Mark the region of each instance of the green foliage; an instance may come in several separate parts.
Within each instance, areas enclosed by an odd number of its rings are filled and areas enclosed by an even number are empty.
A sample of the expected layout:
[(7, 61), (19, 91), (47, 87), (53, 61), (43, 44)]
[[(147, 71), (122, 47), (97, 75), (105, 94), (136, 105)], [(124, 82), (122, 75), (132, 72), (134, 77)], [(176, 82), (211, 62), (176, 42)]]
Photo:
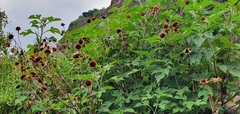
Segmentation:
[[(239, 61), (239, 39), (237, 39), (240, 30), (239, 3), (235, 0), (227, 2), (223, 4), (207, 0), (197, 0), (188, 2), (180, 0), (176, 1), (168, 0), (150, 0), (130, 8), (126, 7), (133, 0), (127, 0), (122, 7), (111, 9), (116, 12), (105, 19), (97, 19), (93, 21), (86, 26), (80, 28), (76, 28), (66, 32), (64, 36), (59, 42), (63, 42), (63, 44), (57, 48), (57, 52), (52, 50), (56, 48), (48, 45), (48, 40), (45, 46), (42, 47), (40, 37), (45, 32), (36, 33), (29, 29), (22, 33), (24, 35), (35, 34), (38, 43), (42, 49), (36, 50), (35, 45), (28, 45), (29, 50), (23, 58), (12, 59), (16, 61), (22, 60), (21, 65), (30, 67), (24, 70), (18, 66), (13, 66), (9, 77), (17, 77), (11, 79), (15, 81), (14, 86), (19, 85), (22, 86), (11, 91), (14, 95), (14, 98), (7, 97), (0, 101), (3, 112), (11, 112), (10, 109), (14, 108), (23, 113), (36, 113), (40, 112), (51, 113), (89, 113), (93, 114), (98, 113), (103, 114), (107, 113), (111, 114), (136, 113), (152, 114), (173, 113), (182, 113), (186, 114), (199, 113), (211, 113), (217, 111), (221, 113), (228, 111), (228, 107), (224, 106), (228, 101), (232, 101), (234, 95), (238, 95), (240, 91), (238, 84), (240, 71)], [(40, 30), (44, 28), (51, 22), (60, 20), (57, 18), (50, 17), (44, 18), (39, 15), (34, 15), (29, 17), (31, 20), (32, 27)], [(59, 32), (58, 28), (51, 27), (48, 31), (54, 34)], [(10, 101), (10, 105), (1, 101)], [(35, 57), (41, 57), (40, 62)], [(32, 72), (37, 73), (33, 77)], [(5, 61), (9, 64), (12, 61)], [(47, 50), (51, 50), (49, 54)]]

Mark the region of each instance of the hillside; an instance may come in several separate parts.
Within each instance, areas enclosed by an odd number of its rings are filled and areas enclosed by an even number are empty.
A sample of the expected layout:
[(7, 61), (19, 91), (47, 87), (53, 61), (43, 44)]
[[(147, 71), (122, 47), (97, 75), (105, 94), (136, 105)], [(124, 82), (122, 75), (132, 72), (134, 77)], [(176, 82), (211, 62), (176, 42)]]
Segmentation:
[[(89, 19), (94, 20), (96, 18), (105, 18), (113, 13), (109, 12), (110, 9), (115, 7), (119, 7), (118, 8), (122, 6), (124, 2), (124, 0), (112, 0), (110, 4), (111, 5), (106, 8), (99, 9), (95, 9), (89, 10), (87, 12), (83, 12), (82, 15), (78, 16), (80, 17), (74, 21), (70, 23), (68, 31), (69, 30), (70, 30), (74, 28), (79, 28), (83, 26), (88, 24), (87, 20)], [(135, 1), (131, 1), (133, 2), (129, 4), (128, 7), (132, 7), (131, 6), (139, 4), (139, 3)], [(141, 0), (141, 2), (143, 2), (146, 0)]]

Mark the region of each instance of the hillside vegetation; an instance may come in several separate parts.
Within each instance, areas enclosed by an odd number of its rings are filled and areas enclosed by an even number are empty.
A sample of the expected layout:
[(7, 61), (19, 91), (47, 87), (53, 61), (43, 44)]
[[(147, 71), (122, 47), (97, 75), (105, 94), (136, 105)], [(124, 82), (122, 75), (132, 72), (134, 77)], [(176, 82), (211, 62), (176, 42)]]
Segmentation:
[[(98, 114), (130, 114), (134, 113), (141, 114), (203, 114), (210, 113), (214, 114), (233, 113), (237, 113), (239, 108), (239, 101), (233, 99), (240, 94), (239, 80), (240, 78), (240, 42), (239, 38), (240, 28), (240, 4), (238, 0), (230, 0), (224, 3), (215, 2), (210, 0), (148, 0), (145, 2), (140, 2), (130, 8), (128, 6), (133, 0), (125, 0), (123, 6), (111, 8), (108, 12), (115, 12), (104, 18), (96, 17), (96, 19), (88, 18), (85, 19), (86, 26), (73, 28), (65, 32), (53, 27), (46, 31), (55, 34), (61, 34), (64, 36), (60, 41), (62, 44), (55, 48), (51, 43), (56, 41), (55, 37), (43, 38), (45, 32), (35, 33), (32, 28), (19, 33), (23, 36), (34, 34), (36, 37), (36, 44), (28, 44), (28, 51), (23, 51), (17, 47), (13, 48), (11, 46), (4, 48), (12, 51), (12, 55), (8, 53), (1, 56), (0, 95), (0, 113), (43, 113)], [(41, 15), (33, 15), (29, 17), (33, 28), (42, 29), (50, 23), (59, 21), (59, 18), (49, 17), (41, 17)], [(12, 41), (10, 34), (5, 37), (7, 41)], [(231, 103), (231, 108), (226, 104)], [(17, 27), (16, 31), (21, 31)]]

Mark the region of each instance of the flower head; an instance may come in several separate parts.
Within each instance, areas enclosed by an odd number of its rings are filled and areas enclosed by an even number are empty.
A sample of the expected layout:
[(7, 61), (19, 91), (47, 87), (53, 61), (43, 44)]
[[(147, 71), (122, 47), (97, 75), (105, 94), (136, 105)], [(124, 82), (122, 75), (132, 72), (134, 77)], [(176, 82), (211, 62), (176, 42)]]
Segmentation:
[(101, 19), (106, 19), (106, 16), (101, 16)]
[(209, 83), (210, 81), (208, 79), (202, 78), (200, 81), (201, 86), (202, 85), (205, 85)]
[(21, 81), (22, 80), (26, 79), (27, 76), (24, 74), (20, 76)]
[(165, 23), (163, 26), (164, 30), (165, 29), (169, 28), (169, 24)]
[(163, 32), (162, 31), (159, 35), (161, 39), (165, 38), (167, 35), (167, 33)]
[(88, 64), (89, 67), (94, 68), (98, 65), (97, 64), (95, 60), (90, 60)]
[(91, 19), (87, 19), (87, 23), (91, 23), (92, 20)]
[(179, 22), (178, 21), (174, 21), (172, 24), (172, 25), (174, 28), (178, 28), (179, 26)]
[(77, 42), (82, 45), (84, 43), (84, 39), (82, 38)]
[(16, 28), (16, 31), (20, 31), (21, 29), (18, 25)]
[(78, 52), (73, 53), (73, 58), (79, 58), (80, 56), (80, 52), (76, 51)]
[(92, 85), (92, 81), (90, 80), (86, 80), (85, 82), (85, 86), (90, 87)]
[(147, 13), (143, 12), (142, 11), (141, 16), (143, 16)]
[(127, 14), (127, 18), (130, 18), (132, 16), (129, 14)]
[(75, 46), (75, 50), (76, 49), (78, 50), (82, 48), (81, 44), (77, 43)]
[(47, 56), (51, 53), (50, 49), (46, 49), (44, 52), (44, 54), (48, 55)]
[(19, 62), (15, 62), (15, 64), (17, 67), (20, 63)]
[(34, 72), (30, 72), (29, 75), (29, 77), (36, 77), (38, 75)]
[(46, 87), (45, 85), (41, 87), (41, 92), (46, 92), (47, 90), (47, 85)]
[(117, 32), (119, 35), (122, 31), (122, 29), (120, 28), (119, 29), (118, 27)]
[(8, 39), (13, 39), (14, 37), (14, 35), (13, 34), (9, 34), (8, 37)]
[(188, 48), (187, 48), (183, 51), (185, 55), (189, 55), (191, 52), (192, 51)]
[(207, 18), (204, 16), (201, 18), (201, 22), (205, 22)]
[(221, 82), (223, 80), (219, 77), (215, 78), (211, 78), (211, 82), (216, 83)]

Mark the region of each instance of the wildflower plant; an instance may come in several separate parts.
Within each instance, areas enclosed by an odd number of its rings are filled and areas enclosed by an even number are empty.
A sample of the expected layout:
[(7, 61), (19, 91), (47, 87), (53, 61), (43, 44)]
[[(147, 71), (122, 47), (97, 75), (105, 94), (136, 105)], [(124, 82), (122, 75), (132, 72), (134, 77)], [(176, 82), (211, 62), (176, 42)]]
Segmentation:
[[(36, 33), (29, 29), (21, 33), (24, 36), (32, 34), (36, 36), (36, 43), (28, 46), (29, 50), (25, 54), (23, 61), (18, 61), (13, 61), (14, 67), (12, 75), (17, 77), (14, 84), (18, 87), (14, 90), (16, 97), (11, 100), (18, 109), (25, 110), (30, 109), (28, 113), (72, 113), (85, 114), (108, 113), (112, 114), (119, 113), (144, 113), (148, 114), (171, 113), (187, 113), (185, 114), (197, 113), (201, 114), (208, 113), (222, 113), (232, 111), (238, 111), (238, 108), (234, 110), (227, 106), (226, 104), (232, 101), (234, 97), (239, 95), (240, 90), (238, 85), (240, 76), (239, 55), (239, 38), (240, 28), (239, 13), (240, 3), (235, 0), (230, 0), (223, 4), (221, 3), (207, 0), (199, 1), (177, 0), (152, 0), (144, 2), (138, 1), (139, 5), (128, 7), (133, 0), (126, 0), (121, 7), (113, 7), (109, 12), (116, 12), (111, 15), (100, 18), (89, 18), (84, 21), (88, 24), (80, 28), (75, 28), (65, 32), (62, 34), (59, 29), (52, 27), (45, 31), (64, 35), (60, 42), (64, 44), (64, 48), (53, 47), (49, 44), (49, 40), (54, 41), (52, 37), (45, 39), (43, 36), (45, 28), (49, 23), (60, 20), (60, 19), (52, 17), (41, 17), (41, 15), (34, 15), (29, 17), (32, 26), (41, 32)], [(239, 107), (238, 102), (234, 103)], [(20, 63), (14, 66), (16, 62)]]

